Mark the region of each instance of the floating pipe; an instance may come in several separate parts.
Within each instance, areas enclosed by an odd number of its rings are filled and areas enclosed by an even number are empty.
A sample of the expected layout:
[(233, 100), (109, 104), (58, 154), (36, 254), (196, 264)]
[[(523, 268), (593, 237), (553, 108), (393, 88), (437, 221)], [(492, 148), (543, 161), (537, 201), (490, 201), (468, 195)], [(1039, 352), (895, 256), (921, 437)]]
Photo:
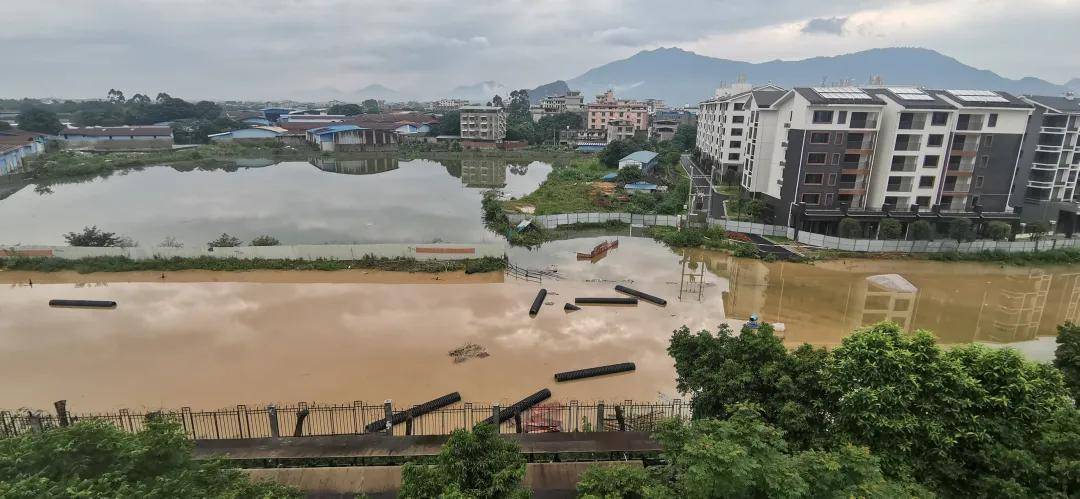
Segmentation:
[[(461, 397), (457, 391), (418, 405), (403, 411), (398, 412), (393, 414), (390, 419), (391, 425), (396, 425), (406, 421), (407, 419), (419, 417), (425, 414), (460, 401)], [(369, 424), (365, 427), (365, 431), (369, 433), (374, 433), (386, 430), (386, 417)]]
[(117, 302), (113, 301), (89, 300), (76, 300), (54, 299), (49, 301), (49, 306), (56, 307), (69, 307), (92, 308), (114, 308), (117, 306)]
[(575, 304), (593, 304), (616, 305), (635, 305), (639, 302), (637, 298), (614, 297), (580, 297), (575, 299)]
[(581, 307), (578, 306), (570, 303), (565, 303), (564, 308), (565, 311), (574, 311), (581, 310)]
[(533, 316), (537, 315), (539, 311), (543, 304), (547, 294), (547, 289), (541, 288), (538, 293), (531, 306), (529, 312), (530, 315)]
[(616, 285), (614, 290), (631, 295), (660, 306), (666, 306), (667, 301), (663, 299), (628, 287), (621, 285)]
[(586, 378), (630, 371), (634, 371), (636, 367), (634, 363), (621, 363), (565, 372), (555, 374), (556, 381), (560, 382)]
[[(498, 424), (505, 421), (535, 405), (551, 397), (551, 391), (545, 388), (527, 397), (500, 411)], [(480, 422), (483, 424), (492, 424), (493, 421), (491, 416)]]

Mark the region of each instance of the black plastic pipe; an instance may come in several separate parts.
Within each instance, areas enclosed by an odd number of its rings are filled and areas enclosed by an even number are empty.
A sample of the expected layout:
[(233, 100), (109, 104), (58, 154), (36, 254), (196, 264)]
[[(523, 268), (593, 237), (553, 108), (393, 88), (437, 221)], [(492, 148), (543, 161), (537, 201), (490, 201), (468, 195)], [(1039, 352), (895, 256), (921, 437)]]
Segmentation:
[(578, 306), (570, 303), (565, 303), (564, 306), (564, 310), (567, 311), (576, 311), (582, 309)]
[(73, 307), (96, 308), (115, 308), (118, 302), (112, 301), (88, 300), (75, 300), (55, 299), (49, 301), (49, 305), (55, 307)]
[[(449, 405), (459, 402), (461, 399), (459, 392), (454, 392), (435, 399), (418, 405), (403, 411), (394, 413), (391, 418), (391, 425), (397, 425), (411, 418), (415, 418)], [(364, 429), (370, 433), (384, 431), (386, 428), (386, 419), (384, 418), (367, 425)]]
[[(504, 409), (500, 410), (498, 423), (505, 421), (535, 405), (551, 397), (551, 391), (545, 388), (519, 401)], [(489, 417), (480, 422), (484, 424), (493, 424), (492, 417)]]
[(617, 305), (635, 305), (639, 302), (637, 298), (613, 297), (588, 297), (580, 298), (575, 298), (575, 304), (594, 304)]
[(666, 306), (667, 301), (661, 298), (621, 285), (616, 285), (614, 290), (631, 295), (660, 306)]
[(634, 363), (621, 363), (559, 373), (555, 374), (556, 381), (560, 382), (586, 378), (630, 371), (634, 371), (636, 367)]
[(533, 316), (537, 315), (539, 311), (543, 304), (547, 294), (547, 289), (541, 288), (538, 293), (531, 306), (529, 312), (530, 315)]

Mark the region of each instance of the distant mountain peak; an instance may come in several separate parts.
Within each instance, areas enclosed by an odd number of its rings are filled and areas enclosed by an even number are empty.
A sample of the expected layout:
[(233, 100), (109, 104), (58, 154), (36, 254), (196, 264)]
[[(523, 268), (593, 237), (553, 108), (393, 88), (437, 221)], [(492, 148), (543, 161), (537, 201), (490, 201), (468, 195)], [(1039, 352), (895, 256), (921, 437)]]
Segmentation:
[(1070, 80), (1063, 85), (1072, 90), (1076, 91), (1080, 91), (1080, 77), (1078, 77)]

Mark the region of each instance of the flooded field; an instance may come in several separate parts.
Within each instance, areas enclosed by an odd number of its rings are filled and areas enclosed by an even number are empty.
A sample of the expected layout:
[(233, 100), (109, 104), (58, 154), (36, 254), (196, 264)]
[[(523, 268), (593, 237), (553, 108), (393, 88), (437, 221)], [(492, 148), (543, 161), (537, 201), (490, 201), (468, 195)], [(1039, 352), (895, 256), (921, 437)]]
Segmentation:
[[(680, 326), (714, 329), (726, 319), (743, 320), (754, 312), (771, 322), (784, 322), (787, 342), (835, 345), (855, 326), (888, 318), (910, 327), (933, 329), (948, 344), (979, 342), (1016, 346), (1035, 359), (1046, 360), (1052, 355), (1055, 324), (1080, 318), (1080, 269), (999, 267), (995, 265), (855, 260), (804, 265), (739, 259), (708, 252), (676, 253), (646, 238), (619, 237), (620, 246), (601, 259), (580, 261), (575, 257), (606, 238), (596, 237), (552, 242), (537, 250), (512, 249), (510, 259), (520, 266), (553, 271), (562, 278), (543, 280), (551, 302), (533, 319), (526, 312), (540, 284), (517, 281), (454, 284), (452, 280), (402, 284), (354, 282), (330, 272), (325, 280), (308, 275), (280, 273), (262, 280), (249, 275), (222, 273), (184, 279), (167, 275), (164, 282), (144, 282), (121, 273), (80, 276), (78, 284), (36, 280), (32, 289), (21, 274), (0, 273), (0, 337), (0, 407), (47, 407), (65, 397), (75, 411), (189, 406), (199, 408), (268, 403), (379, 401), (412, 404), (455, 390), (470, 402), (509, 402), (547, 386), (556, 400), (655, 400), (676, 397), (673, 367), (665, 351), (670, 331)], [(561, 305), (577, 296), (617, 296), (612, 287), (619, 282), (669, 299), (669, 306), (591, 307), (567, 314)], [(634, 373), (562, 384), (552, 382), (554, 372), (626, 361), (638, 364)], [(51, 309), (46, 303), (51, 298), (108, 299), (120, 302), (116, 310)], [(447, 353), (473, 342), (490, 355), (456, 363)]]
[(167, 167), (152, 167), (115, 173), (107, 177), (81, 182), (44, 185), (0, 186), (0, 244), (65, 244), (62, 235), (91, 225), (132, 238), (143, 246), (154, 246), (170, 235), (188, 246), (200, 246), (226, 232), (246, 241), (261, 234), (273, 235), (284, 244), (408, 242), (491, 242), (499, 238), (485, 229), (481, 220), (480, 201), (483, 189), (500, 188), (509, 195), (520, 196), (535, 189), (552, 168), (548, 163), (486, 158), (437, 161), (408, 160), (380, 156), (360, 159), (317, 158), (309, 162), (274, 163), (268, 160), (241, 160), (227, 169), (196, 170)]

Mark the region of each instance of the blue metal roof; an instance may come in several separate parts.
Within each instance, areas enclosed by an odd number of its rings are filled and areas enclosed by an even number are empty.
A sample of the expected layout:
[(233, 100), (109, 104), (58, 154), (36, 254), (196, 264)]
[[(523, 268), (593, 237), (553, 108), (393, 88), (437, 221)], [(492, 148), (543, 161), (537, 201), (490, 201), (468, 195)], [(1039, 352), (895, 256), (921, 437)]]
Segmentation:
[(612, 173), (605, 174), (605, 175), (601, 177), (601, 180), (613, 180), (617, 178), (617, 173), (612, 172)]
[(646, 164), (654, 160), (658, 155), (656, 152), (648, 151), (637, 151), (620, 159), (620, 162), (628, 160), (637, 161), (643, 164)]
[(644, 182), (633, 182), (635, 183), (627, 184), (623, 187), (626, 189), (633, 190), (657, 190), (658, 186), (655, 184)]
[(336, 133), (346, 131), (361, 130), (365, 128), (354, 125), (328, 125), (330, 126), (321, 127), (308, 130), (307, 132), (317, 135), (322, 135)]
[(605, 146), (599, 145), (579, 145), (576, 150), (580, 152), (599, 152), (603, 150)]

